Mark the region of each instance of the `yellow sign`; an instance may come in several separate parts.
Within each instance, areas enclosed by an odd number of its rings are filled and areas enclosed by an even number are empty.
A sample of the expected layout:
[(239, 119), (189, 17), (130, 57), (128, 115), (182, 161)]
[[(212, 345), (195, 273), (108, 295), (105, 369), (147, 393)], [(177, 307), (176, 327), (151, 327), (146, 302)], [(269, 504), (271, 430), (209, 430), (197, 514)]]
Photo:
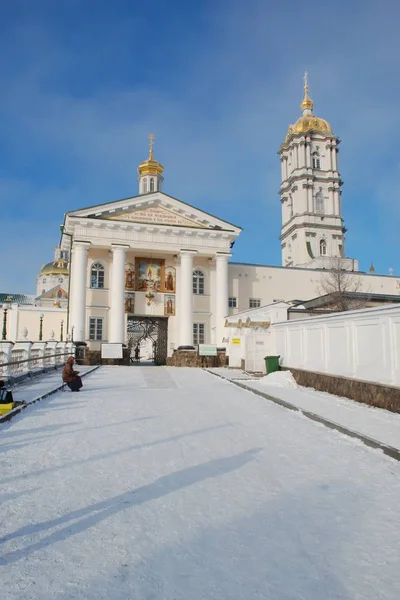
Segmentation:
[(232, 344), (235, 345), (240, 345), (241, 343), (241, 339), (239, 338), (232, 338)]

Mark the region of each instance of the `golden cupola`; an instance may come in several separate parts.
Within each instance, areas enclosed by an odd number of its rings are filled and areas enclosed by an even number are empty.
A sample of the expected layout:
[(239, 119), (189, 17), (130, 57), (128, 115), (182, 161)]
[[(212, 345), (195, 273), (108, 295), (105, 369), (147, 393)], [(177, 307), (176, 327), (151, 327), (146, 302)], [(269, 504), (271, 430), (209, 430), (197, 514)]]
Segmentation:
[(53, 261), (42, 266), (40, 276), (45, 275), (62, 275), (67, 276), (69, 275), (68, 262), (67, 260), (60, 258)]
[(291, 136), (298, 134), (305, 133), (309, 131), (332, 134), (332, 130), (330, 124), (325, 120), (314, 115), (313, 112), (314, 104), (312, 100), (309, 96), (308, 79), (308, 75), (306, 71), (304, 78), (304, 97), (300, 105), (303, 114), (296, 122), (295, 124), (289, 126), (285, 141), (288, 141)]
[(164, 170), (163, 165), (154, 159), (153, 150), (154, 139), (155, 139), (154, 135), (150, 134), (149, 137), (150, 142), (149, 145), (149, 154), (148, 159), (140, 163), (138, 169), (138, 173), (139, 177), (150, 175), (161, 176)]

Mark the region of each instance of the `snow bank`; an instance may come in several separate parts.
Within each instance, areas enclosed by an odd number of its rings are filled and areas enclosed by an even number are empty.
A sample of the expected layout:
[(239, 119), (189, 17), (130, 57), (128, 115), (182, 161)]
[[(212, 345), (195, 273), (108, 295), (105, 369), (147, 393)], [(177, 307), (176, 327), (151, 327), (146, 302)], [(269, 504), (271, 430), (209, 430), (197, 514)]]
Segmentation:
[(290, 371), (277, 371), (264, 376), (258, 382), (264, 385), (271, 385), (279, 387), (290, 388), (295, 388), (299, 387)]

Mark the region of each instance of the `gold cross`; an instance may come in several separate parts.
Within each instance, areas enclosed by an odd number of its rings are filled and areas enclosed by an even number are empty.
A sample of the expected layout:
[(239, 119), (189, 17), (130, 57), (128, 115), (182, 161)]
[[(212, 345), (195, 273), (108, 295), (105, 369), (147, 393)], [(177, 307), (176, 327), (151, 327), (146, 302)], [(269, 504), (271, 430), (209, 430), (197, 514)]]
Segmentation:
[(305, 97), (308, 97), (308, 73), (309, 72), (305, 71), (304, 78), (304, 87)]
[(155, 137), (153, 134), (151, 134), (148, 136), (149, 140), (149, 153), (151, 159), (153, 155), (153, 148)]

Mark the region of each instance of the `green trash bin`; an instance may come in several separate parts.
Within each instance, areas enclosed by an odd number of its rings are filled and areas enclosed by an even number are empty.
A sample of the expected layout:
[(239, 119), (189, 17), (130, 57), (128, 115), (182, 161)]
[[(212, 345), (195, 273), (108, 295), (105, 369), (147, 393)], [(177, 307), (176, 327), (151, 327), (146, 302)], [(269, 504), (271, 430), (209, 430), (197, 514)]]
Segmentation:
[(280, 356), (267, 356), (265, 357), (266, 369), (266, 373), (269, 374), (280, 370), (280, 367), (279, 362)]

